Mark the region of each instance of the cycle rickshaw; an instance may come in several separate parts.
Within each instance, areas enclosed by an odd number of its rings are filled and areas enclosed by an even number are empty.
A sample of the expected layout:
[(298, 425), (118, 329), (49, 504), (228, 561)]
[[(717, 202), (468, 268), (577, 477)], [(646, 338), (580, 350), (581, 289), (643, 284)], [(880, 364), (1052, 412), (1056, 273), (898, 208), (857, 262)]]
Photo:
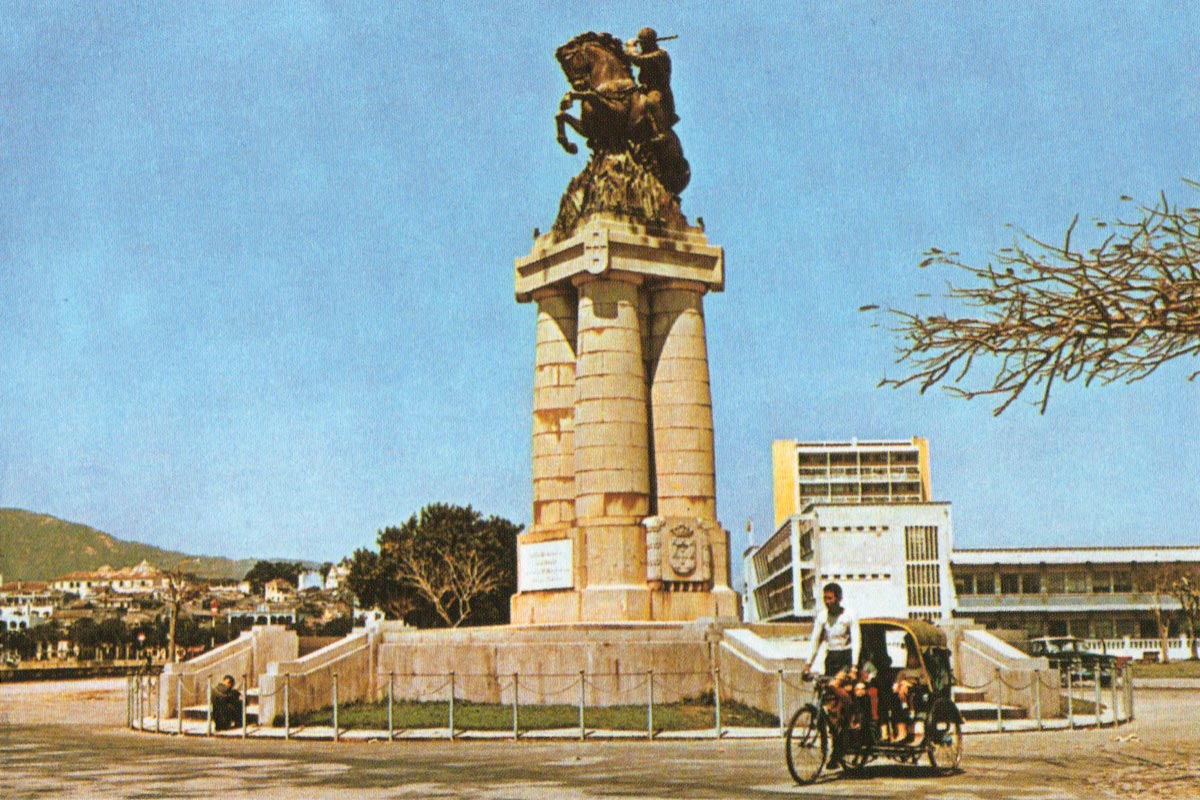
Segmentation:
[[(838, 762), (848, 770), (857, 770), (878, 758), (916, 765), (924, 757), (939, 773), (957, 770), (962, 756), (961, 714), (952, 697), (954, 681), (946, 635), (939, 627), (925, 621), (895, 618), (870, 618), (860, 622), (863, 661), (871, 658), (879, 673), (872, 682), (877, 697), (845, 691), (828, 678), (814, 676), (814, 698), (795, 712), (787, 728), (785, 739), (787, 766), (798, 784), (812, 783), (832, 762)], [(891, 688), (898, 673), (914, 680), (907, 708), (902, 708)], [(909, 736), (899, 741), (888, 740), (886, 733), (898, 714), (908, 715)], [(873, 707), (879, 710), (878, 718), (873, 713)]]

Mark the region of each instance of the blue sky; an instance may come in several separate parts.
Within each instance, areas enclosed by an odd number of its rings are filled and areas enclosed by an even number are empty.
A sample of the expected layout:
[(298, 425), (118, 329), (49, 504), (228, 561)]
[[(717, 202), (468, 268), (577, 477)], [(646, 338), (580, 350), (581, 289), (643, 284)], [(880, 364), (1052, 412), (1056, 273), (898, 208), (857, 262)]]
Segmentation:
[(341, 558), (431, 501), (456, 502), (528, 522), (534, 309), (513, 301), (512, 259), (529, 251), (533, 227), (550, 228), (561, 192), (585, 162), (555, 144), (552, 117), (567, 85), (552, 55), (558, 45), (589, 28), (629, 38), (644, 24), (670, 34), (679, 133), (693, 172), (682, 206), (727, 253), (727, 291), (706, 298), (717, 448), (718, 512), (740, 553), (751, 516), (760, 539), (771, 527), (771, 440), (928, 436), (935, 498), (953, 502), (957, 546), (1197, 543), (1200, 496), (1196, 364), (1179, 364), (1134, 387), (1060, 388), (1045, 416), (1023, 404), (994, 419), (987, 404), (874, 387), (892, 367), (894, 339), (856, 309), (867, 302), (936, 312), (946, 274), (916, 268), (928, 246), (957, 250), (976, 262), (1013, 240), (1007, 222), (1056, 239), (1072, 219), (1116, 216), (1121, 194), (1197, 204), (1181, 177), (1200, 178), (1195, 162), (1200, 10), (1184, 3), (503, 3), (449, 7), (412, 3), (0, 3), (0, 505), (45, 512), (158, 546), (238, 557)]

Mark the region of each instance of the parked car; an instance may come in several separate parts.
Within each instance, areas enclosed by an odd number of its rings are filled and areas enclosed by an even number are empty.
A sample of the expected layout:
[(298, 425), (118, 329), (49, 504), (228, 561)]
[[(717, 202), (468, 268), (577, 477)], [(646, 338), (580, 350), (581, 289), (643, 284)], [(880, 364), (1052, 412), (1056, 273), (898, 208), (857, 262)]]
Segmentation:
[(1069, 673), (1072, 682), (1091, 681), (1098, 675), (1102, 686), (1106, 686), (1111, 683), (1118, 661), (1116, 656), (1103, 653), (1098, 653), (1084, 649), (1082, 640), (1075, 637), (1041, 637), (1030, 639), (1027, 644), (1027, 649), (1031, 656), (1046, 657), (1052, 667), (1058, 668), (1065, 684)]

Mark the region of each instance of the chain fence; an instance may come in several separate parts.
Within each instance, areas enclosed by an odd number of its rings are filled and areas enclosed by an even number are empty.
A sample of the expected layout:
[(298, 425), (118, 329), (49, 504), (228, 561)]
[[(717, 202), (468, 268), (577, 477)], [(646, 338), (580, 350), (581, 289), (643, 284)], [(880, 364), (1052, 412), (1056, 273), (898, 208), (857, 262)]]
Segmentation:
[[(128, 727), (139, 731), (183, 735), (293, 738), (302, 732), (305, 737), (338, 740), (353, 730), (367, 738), (396, 739), (412, 733), (456, 739), (466, 733), (498, 732), (495, 725), (473, 728), (461, 718), (464, 707), (486, 705), (495, 711), (505, 707), (511, 723), (508, 733), (514, 741), (534, 732), (586, 739), (597, 734), (619, 734), (653, 740), (665, 731), (662, 714), (667, 706), (687, 705), (693, 712), (688, 730), (695, 735), (707, 730), (717, 739), (727, 736), (730, 727), (721, 707), (740, 695), (736, 687), (722, 687), (721, 671), (590, 673), (583, 671), (555, 673), (390, 672), (379, 675), (372, 702), (355, 701), (354, 706), (382, 705), (378, 726), (349, 723), (340, 715), (346, 706), (339, 695), (338, 672), (331, 673), (328, 723), (296, 722), (292, 706), (292, 674), (286, 672), (271, 694), (282, 711), (271, 721), (256, 718), (263, 696), (254, 688), (240, 703), (240, 717), (228, 731), (217, 730), (213, 679), (208, 677), (203, 704), (184, 708), (181, 681), (175, 681), (174, 716), (165, 719), (162, 676), (148, 673), (129, 677), (126, 698)], [(955, 684), (955, 699), (969, 721), (968, 732), (1116, 726), (1134, 719), (1133, 675), (1130, 664), (1110, 670), (1007, 671), (997, 666), (988, 678)], [(773, 675), (776, 691), (774, 714), (762, 709), (751, 725), (734, 724), (783, 737), (790, 714), (812, 692), (802, 673), (779, 670)], [(645, 729), (588, 726), (588, 714), (615, 707), (644, 708)], [(528, 722), (548, 708), (575, 713), (571, 724)], [(396, 715), (398, 707), (426, 706), (422, 724), (407, 724)], [(679, 696), (680, 686), (707, 688), (680, 701), (664, 702), (663, 696)], [(696, 710), (712, 715), (708, 729), (695, 725)], [(442, 705), (444, 724), (429, 724), (430, 713)], [(483, 703), (468, 698), (482, 696), (481, 686), (497, 701)], [(321, 712), (305, 712), (303, 718), (324, 717)], [(989, 714), (994, 714), (994, 727), (984, 727)], [(250, 675), (241, 675), (242, 687), (248, 686)]]

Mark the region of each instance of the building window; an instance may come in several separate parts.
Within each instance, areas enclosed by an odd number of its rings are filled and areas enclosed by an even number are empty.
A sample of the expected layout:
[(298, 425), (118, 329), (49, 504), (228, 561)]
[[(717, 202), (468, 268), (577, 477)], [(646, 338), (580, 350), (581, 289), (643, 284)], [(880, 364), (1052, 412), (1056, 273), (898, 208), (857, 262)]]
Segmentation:
[(974, 583), (973, 576), (967, 575), (959, 575), (955, 577), (956, 593), (960, 596), (974, 594)]
[(1115, 571), (1112, 575), (1112, 591), (1115, 593), (1130, 593), (1134, 590), (1130, 571)]
[(1115, 625), (1116, 636), (1121, 637), (1135, 637), (1137, 634), (1137, 623), (1135, 619), (1117, 619)]
[(1021, 577), (1021, 590), (1023, 594), (1041, 594), (1041, 576), (1037, 573), (1024, 573)]
[(1065, 592), (1066, 578), (1065, 573), (1059, 572), (1051, 572), (1046, 577), (1046, 589), (1048, 593), (1055, 594), (1061, 594)]
[(939, 549), (936, 526), (905, 526), (905, 533), (907, 597), (909, 608), (937, 608), (941, 606)]
[(905, 530), (906, 538), (906, 562), (938, 561), (937, 526), (906, 526)]
[(1112, 574), (1107, 571), (1100, 571), (1092, 574), (1092, 593), (1100, 593), (1107, 594), (1111, 592), (1112, 580)]
[(802, 607), (807, 610), (815, 608), (815, 578), (811, 573), (807, 573), (802, 578), (801, 590), (802, 598)]
[(1015, 595), (1020, 593), (1020, 575), (1015, 573), (1003, 573), (1000, 579), (1000, 594)]
[(773, 574), (787, 567), (791, 564), (792, 556), (790, 544), (768, 558), (767, 565), (767, 575)]
[(800, 538), (801, 561), (811, 561), (814, 554), (812, 538), (811, 532), (805, 532)]
[(1066, 574), (1066, 591), (1069, 593), (1086, 593), (1088, 590), (1088, 576), (1086, 572), (1071, 572)]
[(995, 575), (990, 572), (981, 572), (974, 575), (975, 590), (976, 594), (983, 595), (992, 595), (996, 593)]

